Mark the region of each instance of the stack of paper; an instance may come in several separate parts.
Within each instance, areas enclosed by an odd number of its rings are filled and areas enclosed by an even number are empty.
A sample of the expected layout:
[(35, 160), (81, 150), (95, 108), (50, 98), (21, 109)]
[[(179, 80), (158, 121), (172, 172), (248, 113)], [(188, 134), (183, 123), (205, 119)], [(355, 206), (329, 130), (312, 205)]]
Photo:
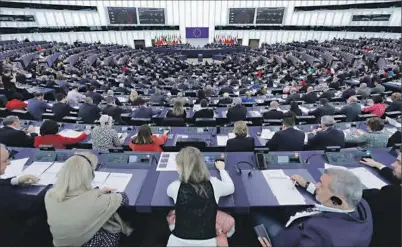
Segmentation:
[(79, 132), (74, 130), (69, 129), (65, 129), (61, 131), (58, 133), (62, 136), (70, 138), (78, 138), (81, 134), (82, 136), (83, 132)]
[(52, 164), (46, 171), (46, 172), (51, 173), (56, 173), (56, 174), (61, 170), (64, 165), (64, 162), (56, 162)]
[(357, 167), (359, 168), (348, 169), (353, 173), (359, 178), (363, 185), (364, 185), (369, 189), (375, 188), (380, 189), (388, 184), (386, 184), (386, 183), (374, 175), (364, 167)]
[(109, 172), (104, 172), (96, 171), (94, 172), (95, 176), (93, 180), (93, 186), (96, 187), (101, 187), (103, 185), (110, 174)]
[(275, 133), (276, 132), (272, 132), (268, 129), (263, 129), (261, 133), (260, 138), (265, 139), (272, 139), (272, 138)]
[(218, 146), (226, 146), (228, 138), (228, 136), (226, 135), (217, 135), (217, 142)]
[(272, 192), (277, 199), (280, 205), (302, 205), (306, 204), (304, 197), (302, 196), (296, 188), (290, 177), (285, 174), (282, 170), (263, 170), (262, 173), (268, 184)]
[(102, 188), (106, 187), (114, 190), (117, 192), (124, 192), (125, 189), (130, 181), (132, 177), (132, 174), (122, 173), (110, 173), (106, 180), (101, 187)]
[(401, 123), (400, 123), (397, 121), (391, 118), (387, 117), (386, 118), (386, 119), (390, 125), (392, 125), (398, 128), (401, 128)]
[(21, 174), (23, 170), (23, 168), (25, 164), (29, 159), (30, 158), (23, 158), (25, 159), (12, 160), (8, 166), (7, 166), (5, 171), (3, 175), (0, 176), (1, 179), (5, 179), (15, 177)]
[(54, 173), (46, 171), (47, 172), (45, 172), (39, 176), (39, 180), (40, 179), (38, 183), (36, 183), (36, 185), (40, 185), (45, 186), (53, 184), (56, 182), (57, 174), (58, 173)]
[(34, 162), (23, 171), (22, 170), (22, 175), (33, 175), (37, 177), (41, 177), (39, 176), (50, 167), (53, 163), (51, 162)]

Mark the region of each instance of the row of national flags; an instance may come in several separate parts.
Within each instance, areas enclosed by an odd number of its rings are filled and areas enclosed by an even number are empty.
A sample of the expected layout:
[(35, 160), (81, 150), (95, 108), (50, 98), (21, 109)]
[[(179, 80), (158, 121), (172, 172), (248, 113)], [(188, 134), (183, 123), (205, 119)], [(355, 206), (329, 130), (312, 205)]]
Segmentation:
[(238, 43), (238, 39), (237, 37), (227, 36), (222, 36), (216, 35), (214, 39), (214, 44), (218, 44), (223, 45), (221, 44), (230, 45), (237, 45)]
[(174, 35), (163, 35), (155, 37), (154, 46), (164, 46), (169, 45), (182, 44), (181, 37)]

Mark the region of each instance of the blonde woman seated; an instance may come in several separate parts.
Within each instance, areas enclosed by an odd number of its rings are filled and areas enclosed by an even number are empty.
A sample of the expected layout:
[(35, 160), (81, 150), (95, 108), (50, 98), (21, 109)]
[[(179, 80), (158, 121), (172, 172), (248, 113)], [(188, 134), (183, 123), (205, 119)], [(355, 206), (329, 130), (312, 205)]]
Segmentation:
[(182, 101), (175, 101), (174, 104), (173, 109), (168, 111), (166, 115), (167, 118), (181, 118), (185, 119), (187, 115), (186, 111), (184, 109)]
[(237, 152), (244, 151), (242, 152), (250, 151), (254, 151), (255, 144), (254, 139), (253, 137), (247, 137), (248, 133), (248, 128), (246, 122), (242, 121), (237, 121), (234, 125), (234, 133), (236, 137), (228, 140), (226, 146), (226, 152)]
[(92, 131), (91, 137), (92, 141), (92, 149), (94, 150), (107, 152), (110, 149), (121, 147), (124, 143), (124, 142), (127, 137), (127, 133), (122, 133), (120, 138), (117, 131), (113, 127), (113, 117), (106, 115), (102, 115), (99, 120), (101, 126), (96, 126)]
[[(167, 195), (172, 198), (175, 204), (175, 224), (170, 226), (172, 233), (169, 238), (167, 246), (217, 246), (216, 222), (217, 218), (219, 198), (234, 193), (234, 185), (229, 175), (225, 170), (225, 165), (223, 161), (218, 161), (214, 164), (220, 173), (221, 180), (210, 176), (202, 154), (197, 148), (191, 147), (186, 147), (181, 150), (176, 157), (176, 163), (179, 176), (179, 180), (172, 182), (167, 189)], [(234, 231), (234, 224), (230, 230), (226, 234), (231, 237)]]
[(83, 246), (87, 247), (114, 246), (119, 246), (120, 232), (128, 236), (132, 230), (118, 215), (117, 210), (122, 206), (128, 205), (128, 197), (123, 193), (111, 193), (112, 189), (105, 188), (101, 189), (93, 189), (92, 182), (95, 176), (94, 171), (98, 162), (97, 156), (89, 152), (84, 152), (80, 153), (76, 153), (66, 161), (63, 167), (58, 174), (56, 182), (53, 188), (48, 191), (45, 196), (45, 205), (47, 213), (49, 227), (53, 237), (53, 244), (56, 246), (69, 246), (76, 247)]
[(350, 133), (345, 136), (345, 142), (350, 143), (358, 144), (361, 148), (383, 148), (387, 147), (388, 139), (388, 135), (383, 132), (384, 124), (381, 118), (375, 117), (376, 118), (371, 118), (366, 121), (368, 133), (364, 133), (357, 129), (354, 133)]

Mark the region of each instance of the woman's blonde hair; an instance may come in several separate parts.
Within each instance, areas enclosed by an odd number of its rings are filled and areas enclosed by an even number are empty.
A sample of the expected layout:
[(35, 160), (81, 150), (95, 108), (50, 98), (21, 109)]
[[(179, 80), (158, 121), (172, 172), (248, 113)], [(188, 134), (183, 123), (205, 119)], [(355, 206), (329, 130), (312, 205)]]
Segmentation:
[(129, 97), (130, 101), (132, 101), (132, 102), (136, 100), (138, 98), (138, 94), (136, 90), (132, 90)]
[(190, 184), (200, 196), (204, 196), (207, 197), (207, 193), (202, 183), (209, 181), (209, 176), (210, 178), (209, 172), (205, 163), (204, 157), (200, 151), (200, 150), (194, 147), (186, 147), (181, 149), (176, 158), (176, 164), (181, 169), (181, 173), (179, 178), (180, 182)]
[(172, 111), (172, 112), (175, 116), (179, 116), (183, 115), (184, 111), (183, 104), (181, 101), (175, 101), (174, 104)]
[(242, 121), (237, 121), (236, 123), (235, 121), (234, 128), (234, 132), (236, 136), (239, 136), (246, 137), (248, 133), (248, 128), (246, 122)]
[(92, 183), (94, 176), (94, 172), (98, 163), (98, 159), (96, 155), (90, 152), (78, 152), (65, 161), (64, 165), (57, 175), (57, 180), (52, 189), (50, 189), (48, 193), (50, 197), (55, 198), (59, 202), (64, 201), (70, 195), (77, 195), (86, 191), (93, 190)]

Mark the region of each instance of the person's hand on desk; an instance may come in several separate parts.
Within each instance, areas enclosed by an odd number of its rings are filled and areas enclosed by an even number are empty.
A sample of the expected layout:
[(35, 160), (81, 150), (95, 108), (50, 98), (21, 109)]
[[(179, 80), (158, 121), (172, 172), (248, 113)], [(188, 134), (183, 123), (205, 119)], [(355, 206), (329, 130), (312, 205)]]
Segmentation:
[(362, 158), (360, 161), (360, 163), (367, 165), (373, 168), (376, 168), (380, 170), (386, 166), (372, 159), (368, 158)]
[(258, 239), (262, 247), (272, 247), (271, 243), (264, 237), (258, 237)]
[(217, 160), (219, 161), (215, 161), (215, 167), (219, 170), (224, 170), (225, 169), (225, 165), (224, 161)]
[(170, 132), (170, 130), (168, 129), (164, 130), (163, 133), (164, 135), (168, 135)]
[(293, 175), (292, 177), (291, 175), (291, 180), (297, 184), (298, 185), (304, 188), (306, 188), (307, 181), (301, 176), (299, 175)]
[(19, 177), (18, 178), (18, 184), (28, 184), (26, 185), (37, 183), (40, 179), (35, 176), (31, 175), (24, 175)]

